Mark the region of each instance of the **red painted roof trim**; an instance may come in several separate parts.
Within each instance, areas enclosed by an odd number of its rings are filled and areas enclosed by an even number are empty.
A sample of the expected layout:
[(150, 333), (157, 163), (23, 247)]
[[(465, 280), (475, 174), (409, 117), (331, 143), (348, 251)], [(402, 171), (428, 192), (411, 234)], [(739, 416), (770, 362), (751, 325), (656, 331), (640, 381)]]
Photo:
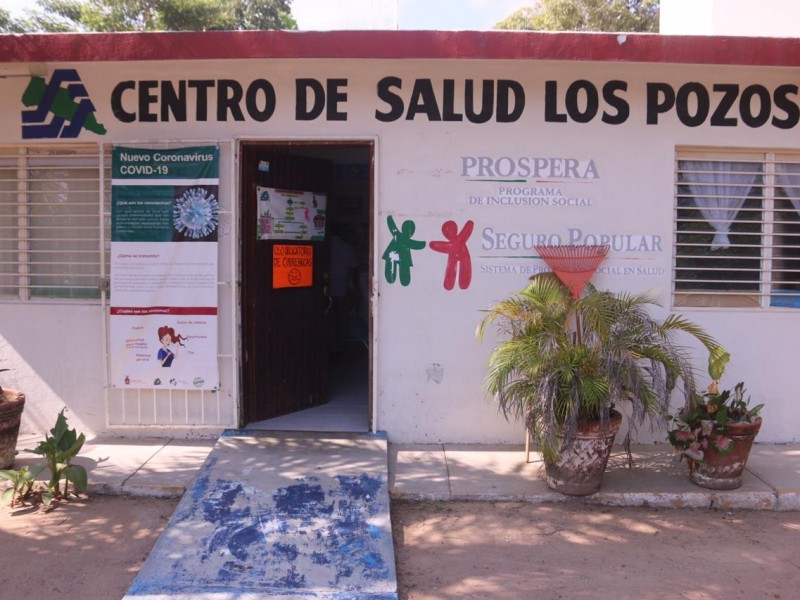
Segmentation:
[(800, 66), (800, 38), (757, 38), (702, 36), (664, 36), (652, 34), (623, 34), (516, 32), (504, 31), (341, 31), (319, 32), (261, 31), (218, 31), (212, 32), (176, 32), (0, 35), (0, 62), (75, 62), (291, 58), (420, 59), (516, 59), (781, 66), (790, 67)]

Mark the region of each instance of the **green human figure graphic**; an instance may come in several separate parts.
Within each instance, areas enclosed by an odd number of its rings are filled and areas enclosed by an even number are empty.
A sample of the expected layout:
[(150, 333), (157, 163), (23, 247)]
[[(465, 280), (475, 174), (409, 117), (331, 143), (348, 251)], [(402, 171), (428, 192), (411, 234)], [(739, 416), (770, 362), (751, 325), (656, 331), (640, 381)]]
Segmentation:
[(385, 263), (385, 277), (388, 283), (393, 284), (398, 277), (402, 286), (409, 286), (411, 279), (411, 268), (413, 264), (411, 250), (421, 250), (426, 246), (426, 242), (412, 239), (415, 231), (415, 223), (410, 220), (405, 220), (399, 230), (392, 216), (387, 216), (387, 223), (393, 239), (387, 246), (382, 256)]

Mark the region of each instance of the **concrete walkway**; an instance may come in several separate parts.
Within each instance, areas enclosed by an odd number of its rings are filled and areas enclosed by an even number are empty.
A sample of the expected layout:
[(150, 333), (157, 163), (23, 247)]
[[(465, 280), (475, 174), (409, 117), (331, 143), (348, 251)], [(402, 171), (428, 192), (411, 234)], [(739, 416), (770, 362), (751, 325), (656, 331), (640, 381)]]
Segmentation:
[[(587, 502), (621, 506), (710, 507), (774, 510), (800, 510), (800, 444), (775, 445), (756, 443), (753, 448), (742, 488), (730, 491), (712, 491), (697, 486), (689, 482), (686, 465), (673, 460), (670, 447), (665, 444), (634, 446), (634, 469), (628, 469), (622, 451), (615, 448), (600, 493), (584, 499), (569, 498), (548, 489), (540, 473), (542, 466), (538, 454), (531, 453), (531, 462), (526, 464), (523, 446), (451, 445), (389, 445), (389, 492), (393, 497), (434, 500), (507, 500), (537, 502)], [(152, 439), (140, 440), (96, 439), (87, 441), (76, 462), (84, 465), (89, 472), (90, 492), (180, 497), (190, 486), (217, 440)], [(17, 467), (39, 461), (38, 457), (23, 452), (17, 458)], [(40, 436), (20, 437), (18, 448), (34, 447)]]
[[(72, 462), (85, 466), (88, 473), (90, 494), (122, 494), (164, 497), (180, 497), (188, 488), (216, 443), (217, 439), (178, 440), (163, 438), (142, 439), (96, 438), (86, 441), (80, 453)], [(18, 453), (14, 468), (43, 462), (41, 457), (23, 450), (34, 448), (45, 435), (20, 435), (17, 444)]]
[(629, 469), (627, 455), (616, 447), (609, 462), (600, 493), (584, 498), (567, 497), (546, 487), (540, 455), (531, 452), (530, 463), (525, 463), (524, 447), (452, 445), (390, 445), (390, 491), (394, 497), (414, 499), (443, 500), (501, 500), (535, 502), (581, 502), (618, 506), (632, 506), (778, 510), (800, 510), (800, 445), (780, 445), (756, 444), (751, 452), (742, 486), (736, 490), (720, 491), (706, 489), (689, 482), (687, 464), (674, 461), (671, 446), (664, 444), (636, 446), (632, 447), (634, 467)]
[[(673, 461), (671, 448), (665, 444), (634, 446), (634, 469), (627, 468), (627, 460), (621, 450), (615, 448), (600, 493), (585, 499), (569, 498), (548, 489), (540, 472), (542, 467), (539, 455), (532, 452), (530, 463), (526, 464), (523, 446), (438, 444), (422, 445), (389, 445), (389, 491), (392, 497), (433, 500), (509, 500), (535, 502), (579, 501), (621, 506), (714, 507), (778, 510), (800, 510), (800, 444), (757, 444), (753, 448), (741, 489), (728, 491), (713, 491), (696, 486), (688, 480), (686, 464)], [(85, 466), (89, 472), (90, 492), (173, 497), (181, 496), (190, 485), (216, 442), (208, 439), (190, 440), (149, 439), (140, 440), (96, 439), (87, 441), (76, 462)], [(39, 461), (39, 457), (21, 452), (16, 463), (17, 467)], [(40, 436), (22, 436), (18, 448), (34, 447)]]

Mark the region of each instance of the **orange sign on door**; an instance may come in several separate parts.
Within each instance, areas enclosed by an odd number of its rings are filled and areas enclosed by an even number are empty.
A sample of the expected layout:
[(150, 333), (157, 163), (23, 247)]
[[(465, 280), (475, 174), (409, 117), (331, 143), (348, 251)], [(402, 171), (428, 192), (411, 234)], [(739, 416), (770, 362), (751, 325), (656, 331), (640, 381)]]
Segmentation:
[(273, 288), (302, 287), (312, 287), (313, 275), (313, 245), (281, 245), (275, 244), (273, 248)]

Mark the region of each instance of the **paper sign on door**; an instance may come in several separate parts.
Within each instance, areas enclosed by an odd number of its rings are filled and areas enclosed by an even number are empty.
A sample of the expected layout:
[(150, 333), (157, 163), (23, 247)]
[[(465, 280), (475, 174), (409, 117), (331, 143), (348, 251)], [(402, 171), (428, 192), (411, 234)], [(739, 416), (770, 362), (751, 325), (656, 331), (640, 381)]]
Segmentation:
[(281, 245), (275, 244), (273, 248), (273, 288), (302, 287), (311, 287), (313, 280), (313, 245)]

